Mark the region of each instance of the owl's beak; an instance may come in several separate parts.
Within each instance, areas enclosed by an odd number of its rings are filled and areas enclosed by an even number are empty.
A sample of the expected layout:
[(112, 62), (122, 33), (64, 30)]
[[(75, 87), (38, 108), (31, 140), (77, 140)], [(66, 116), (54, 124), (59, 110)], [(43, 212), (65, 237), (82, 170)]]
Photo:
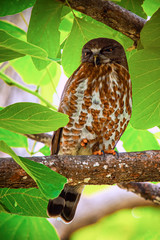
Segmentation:
[(98, 54), (97, 54), (95, 55), (94, 56), (94, 62), (95, 66), (100, 65), (100, 59)]

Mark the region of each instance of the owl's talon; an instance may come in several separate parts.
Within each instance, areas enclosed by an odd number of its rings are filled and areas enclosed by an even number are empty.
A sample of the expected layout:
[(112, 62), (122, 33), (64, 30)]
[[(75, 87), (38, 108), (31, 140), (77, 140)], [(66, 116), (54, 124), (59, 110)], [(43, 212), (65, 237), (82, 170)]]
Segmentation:
[(83, 142), (86, 143), (89, 141), (87, 139), (83, 139)]
[(81, 146), (84, 147), (85, 147), (85, 143), (81, 142)]
[(102, 155), (104, 153), (100, 150), (93, 152), (94, 155)]
[(88, 142), (88, 140), (87, 139), (83, 139), (81, 142), (81, 146), (85, 148), (86, 148), (86, 146)]
[(113, 150), (106, 150), (102, 152), (104, 152), (104, 155), (106, 153), (107, 154), (111, 154), (115, 156), (116, 155), (118, 159), (119, 157), (119, 153), (117, 151)]
[(109, 154), (116, 155), (116, 151), (112, 150), (104, 150), (104, 153)]

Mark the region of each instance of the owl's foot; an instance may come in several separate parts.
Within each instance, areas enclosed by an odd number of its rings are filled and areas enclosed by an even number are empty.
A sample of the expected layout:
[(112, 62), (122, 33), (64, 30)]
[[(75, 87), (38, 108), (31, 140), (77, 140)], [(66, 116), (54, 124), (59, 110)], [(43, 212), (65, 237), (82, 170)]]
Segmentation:
[(104, 150), (104, 153), (109, 154), (116, 155), (116, 151), (112, 150)]
[(96, 151), (92, 153), (95, 155), (103, 155), (105, 153), (101, 150)]
[(88, 142), (88, 140), (87, 139), (83, 139), (81, 142), (81, 146), (85, 148)]
[(119, 153), (117, 151), (111, 150), (106, 150), (105, 149), (104, 154), (106, 153), (107, 154), (111, 154), (115, 156), (115, 154), (118, 160), (119, 158)]
[(107, 154), (118, 155), (118, 152), (117, 152), (113, 150), (99, 150), (92, 153), (95, 155), (102, 155)]

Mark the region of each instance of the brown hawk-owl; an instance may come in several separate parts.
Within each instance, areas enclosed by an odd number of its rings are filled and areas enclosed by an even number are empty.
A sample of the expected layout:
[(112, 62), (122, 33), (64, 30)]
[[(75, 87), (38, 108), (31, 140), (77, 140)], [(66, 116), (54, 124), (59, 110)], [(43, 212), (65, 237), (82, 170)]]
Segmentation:
[[(114, 153), (114, 149), (123, 132), (126, 128), (131, 116), (132, 100), (132, 95), (131, 82), (125, 52), (120, 43), (112, 39), (102, 38), (98, 38), (90, 41), (85, 44), (82, 50), (82, 62), (77, 69), (68, 80), (64, 88), (59, 107), (59, 111), (68, 115), (70, 120), (68, 124), (54, 133), (52, 145), (52, 154), (67, 155), (85, 155), (110, 153)], [(79, 201), (81, 193), (84, 187), (83, 185), (70, 186), (66, 184), (58, 198), (49, 201), (48, 208), (48, 215), (52, 217), (59, 216), (63, 219), (68, 222), (73, 219), (77, 205)]]

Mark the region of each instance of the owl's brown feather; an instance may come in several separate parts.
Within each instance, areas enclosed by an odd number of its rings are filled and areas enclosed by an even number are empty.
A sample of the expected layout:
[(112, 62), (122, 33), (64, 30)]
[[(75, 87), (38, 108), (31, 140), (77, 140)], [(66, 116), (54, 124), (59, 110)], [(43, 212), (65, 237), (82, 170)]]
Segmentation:
[[(127, 69), (128, 67), (124, 50), (120, 44), (113, 40), (100, 38), (92, 40), (85, 45), (82, 50), (82, 62), (78, 69), (74, 72), (67, 82), (63, 91), (59, 108), (59, 111), (68, 115), (69, 115), (69, 123), (63, 128), (56, 131), (53, 138), (52, 147), (52, 154), (69, 155), (90, 155), (96, 153), (114, 150), (115, 147), (122, 134), (126, 128), (131, 116), (132, 100), (132, 91), (130, 77)], [(72, 186), (66, 185), (57, 199), (50, 200), (48, 207), (48, 212), (49, 216), (59, 215), (66, 221), (71, 221), (74, 216), (83, 186)]]

